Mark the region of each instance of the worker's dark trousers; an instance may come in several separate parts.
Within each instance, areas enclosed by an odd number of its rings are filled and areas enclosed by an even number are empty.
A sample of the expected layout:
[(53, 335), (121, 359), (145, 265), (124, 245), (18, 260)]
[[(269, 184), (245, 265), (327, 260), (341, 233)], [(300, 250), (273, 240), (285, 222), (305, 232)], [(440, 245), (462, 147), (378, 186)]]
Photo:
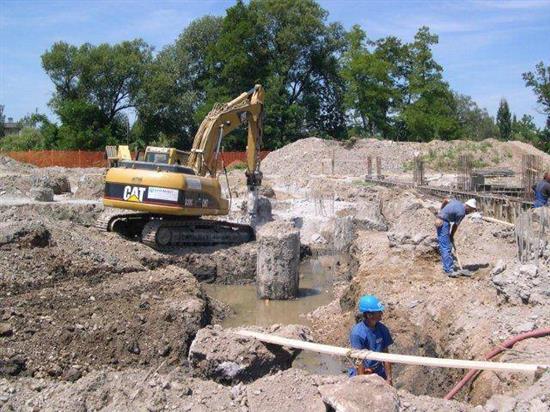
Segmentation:
[(452, 255), (452, 246), (450, 236), (450, 223), (446, 221), (443, 221), (443, 225), (437, 229), (437, 236), (442, 263), (443, 269), (446, 273), (451, 273), (454, 268), (454, 261)]

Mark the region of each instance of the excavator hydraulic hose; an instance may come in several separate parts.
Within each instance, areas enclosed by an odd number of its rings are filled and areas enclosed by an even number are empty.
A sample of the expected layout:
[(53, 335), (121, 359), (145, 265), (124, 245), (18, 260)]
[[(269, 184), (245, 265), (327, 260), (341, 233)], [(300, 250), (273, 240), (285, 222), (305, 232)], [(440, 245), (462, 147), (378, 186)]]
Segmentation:
[[(505, 350), (512, 347), (516, 343), (522, 340), (536, 337), (536, 338), (550, 335), (550, 328), (540, 328), (532, 331), (520, 334), (508, 339), (485, 355), (485, 360), (488, 360)], [(444, 398), (446, 400), (452, 399), (462, 388), (465, 385), (479, 373), (479, 370), (471, 369), (463, 378), (462, 380), (455, 385)]]

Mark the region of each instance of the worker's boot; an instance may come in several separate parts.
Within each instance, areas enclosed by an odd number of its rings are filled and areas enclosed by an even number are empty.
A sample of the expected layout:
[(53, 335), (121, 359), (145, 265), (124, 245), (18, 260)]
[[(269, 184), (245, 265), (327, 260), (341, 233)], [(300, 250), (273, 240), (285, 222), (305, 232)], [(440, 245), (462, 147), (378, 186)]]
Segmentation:
[(454, 268), (452, 272), (446, 272), (446, 275), (451, 278), (456, 278), (460, 276), (469, 277), (471, 277), (472, 273), (472, 272), (466, 269), (458, 269)]
[(462, 269), (458, 271), (458, 274), (459, 276), (470, 277), (472, 276), (472, 272), (470, 270), (466, 269)]
[(459, 272), (456, 269), (450, 272), (444, 272), (445, 275), (451, 278), (455, 278), (459, 276), (457, 272)]

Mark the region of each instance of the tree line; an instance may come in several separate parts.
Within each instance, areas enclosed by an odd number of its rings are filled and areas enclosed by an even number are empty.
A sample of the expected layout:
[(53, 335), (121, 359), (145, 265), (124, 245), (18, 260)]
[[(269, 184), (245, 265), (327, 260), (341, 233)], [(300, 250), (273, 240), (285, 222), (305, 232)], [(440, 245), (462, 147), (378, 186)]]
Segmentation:
[[(226, 102), (260, 82), (266, 90), (265, 107), (264, 148), (275, 149), (298, 139), (312, 135), (343, 140), (353, 136), (365, 136), (404, 141), (420, 141), (462, 139), (480, 140), (491, 137), (528, 141), (550, 152), (550, 68), (541, 62), (534, 71), (522, 74), (526, 86), (532, 88), (547, 119), (545, 129), (536, 128), (532, 117), (525, 115), (518, 120), (503, 99), (495, 120), (469, 97), (453, 91), (443, 77), (443, 68), (433, 57), (433, 48), (438, 42), (438, 36), (425, 27), (419, 29), (411, 42), (407, 43), (394, 36), (371, 40), (359, 25), (346, 31), (340, 23), (328, 23), (328, 12), (313, 0), (252, 0), (246, 3), (238, 1), (221, 17), (206, 16), (192, 21), (174, 42), (155, 52), (152, 46), (140, 39), (109, 44), (75, 46), (65, 42), (57, 42), (41, 56), (42, 66), (54, 85), (54, 93), (49, 105), (59, 120), (56, 124), (40, 113), (22, 119), (23, 130), (20, 135), (3, 138), (0, 147), (11, 150), (42, 149), (101, 149), (107, 144), (129, 143), (136, 148), (152, 145), (166, 145), (189, 149), (198, 126), (215, 102)], [(245, 134), (243, 130), (229, 136), (224, 142), (225, 150), (243, 150), (245, 145)], [(127, 115), (133, 110), (132, 123)]]

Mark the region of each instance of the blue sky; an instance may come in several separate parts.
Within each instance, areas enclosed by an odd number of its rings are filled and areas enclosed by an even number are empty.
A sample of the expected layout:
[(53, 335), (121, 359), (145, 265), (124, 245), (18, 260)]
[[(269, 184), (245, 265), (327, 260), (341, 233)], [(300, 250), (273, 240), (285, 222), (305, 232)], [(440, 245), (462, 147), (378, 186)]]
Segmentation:
[[(426, 25), (439, 36), (440, 42), (434, 49), (435, 58), (444, 68), (444, 76), (454, 90), (470, 96), (494, 116), (501, 98), (507, 98), (513, 112), (519, 117), (525, 113), (532, 115), (539, 126), (543, 126), (545, 117), (537, 111), (536, 97), (524, 84), (521, 74), (532, 69), (540, 60), (550, 65), (550, 0), (471, 1), (371, 0), (320, 0), (320, 4), (329, 12), (329, 21), (340, 21), (347, 29), (356, 24), (361, 25), (371, 39), (393, 34), (409, 42), (419, 26)], [(225, 11), (234, 1), (107, 0), (82, 1), (70, 0), (0, 0), (0, 104), (5, 104), (5, 115), (17, 119), (36, 109), (51, 115), (47, 105), (53, 90), (52, 84), (41, 68), (40, 55), (56, 41), (62, 40), (77, 45), (86, 42), (94, 44), (105, 42), (113, 43), (134, 38), (142, 38), (158, 50), (175, 40), (179, 33), (194, 19), (207, 14), (224, 15)]]

